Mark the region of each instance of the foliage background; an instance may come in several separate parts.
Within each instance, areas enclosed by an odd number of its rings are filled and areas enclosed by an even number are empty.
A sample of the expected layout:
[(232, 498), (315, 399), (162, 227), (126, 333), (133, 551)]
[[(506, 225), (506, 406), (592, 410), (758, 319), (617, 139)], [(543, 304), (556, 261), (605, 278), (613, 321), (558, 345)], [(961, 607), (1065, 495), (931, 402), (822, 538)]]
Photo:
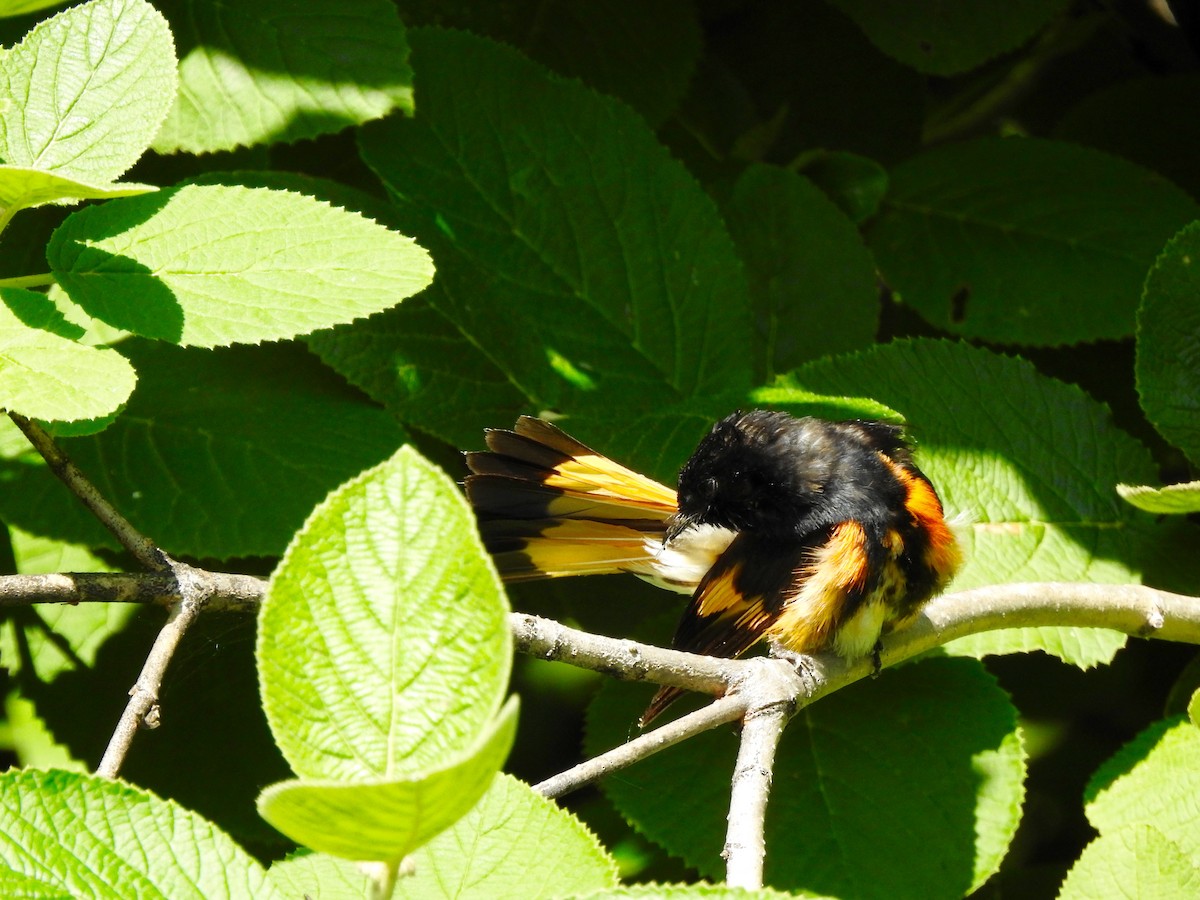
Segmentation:
[[(1199, 193), (1197, 35), (1141, 3), (978, 3), (960, 18), (934, 4), (914, 4), (900, 19), (875, 2), (405, 3), (277, 4), (234, 10), (207, 2), (157, 4), (173, 30), (184, 93), (128, 181), (268, 186), (310, 193), (417, 237), (438, 266), (431, 288), (386, 312), (294, 342), (207, 349), (132, 339), (117, 345), (138, 371), (138, 388), (116, 420), (98, 433), (64, 438), (66, 449), (137, 524), (174, 553), (265, 576), (314, 502), (407, 440), (459, 478), (458, 448), (479, 447), (482, 429), (548, 410), (597, 448), (668, 481), (708, 423), (738, 406), (768, 402), (801, 411), (905, 418), (951, 511), (964, 514), (971, 561), (958, 586), (1030, 579), (1134, 581), (1197, 594), (1197, 536), (1187, 521), (1156, 519), (1121, 502), (1115, 484), (1189, 481), (1196, 461), (1195, 279), (1184, 263), (1195, 251)], [(1183, 713), (1198, 679), (1191, 648), (1072, 632), (1004, 637), (970, 647), (1019, 711), (1029, 765), (1021, 824), (1001, 870), (978, 894), (1051, 894), (1095, 832), (1083, 810), (1084, 786), (1102, 763), (1166, 713)], [(251, 652), (253, 623), (211, 615), (192, 633), (165, 686), (163, 728), (139, 737), (123, 775), (210, 817), (265, 858), (287, 846), (253, 811), (258, 788), (288, 775), (259, 707)], [(29, 764), (69, 755), (94, 767), (160, 617), (98, 608), (11, 613), (4, 639), (11, 757)], [(6, 571), (85, 570), (128, 565), (62, 490), (10, 440), (0, 512), (10, 529)], [(598, 677), (520, 658), (513, 677), (524, 711), (509, 771), (534, 782), (580, 758)], [(513, 606), (609, 633), (666, 641), (678, 601), (638, 583), (535, 584), (512, 592)], [(695, 878), (696, 873), (627, 826), (600, 790), (568, 799), (635, 879)], [(27, 212), (0, 237), (0, 277), (44, 271), (47, 240), (71, 210), (48, 205)], [(43, 13), (4, 21), (4, 44), (15, 44)], [(679, 795), (657, 798), (666, 820), (681, 819)], [(38, 716), (61, 747), (39, 737)]]

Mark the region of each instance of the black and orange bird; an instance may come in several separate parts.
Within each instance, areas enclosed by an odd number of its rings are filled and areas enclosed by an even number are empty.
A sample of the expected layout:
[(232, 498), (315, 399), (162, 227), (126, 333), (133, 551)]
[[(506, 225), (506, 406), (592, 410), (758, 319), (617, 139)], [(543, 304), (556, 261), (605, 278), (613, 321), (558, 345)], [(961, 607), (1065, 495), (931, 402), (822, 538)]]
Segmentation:
[[(875, 653), (882, 635), (911, 621), (926, 601), (946, 587), (962, 557), (933, 486), (915, 464), (901, 427), (876, 421), (828, 421), (773, 411), (736, 412), (715, 424), (679, 472), (678, 492), (614, 462), (541, 419), (521, 417), (513, 430), (488, 430), (487, 451), (467, 453), (466, 492), (478, 516), (484, 541), (505, 581), (626, 572), (691, 597), (671, 643), (675, 649), (722, 657), (738, 657), (764, 638), (795, 654), (832, 649), (849, 660)], [(641, 719), (644, 727), (683, 691), (662, 687)]]

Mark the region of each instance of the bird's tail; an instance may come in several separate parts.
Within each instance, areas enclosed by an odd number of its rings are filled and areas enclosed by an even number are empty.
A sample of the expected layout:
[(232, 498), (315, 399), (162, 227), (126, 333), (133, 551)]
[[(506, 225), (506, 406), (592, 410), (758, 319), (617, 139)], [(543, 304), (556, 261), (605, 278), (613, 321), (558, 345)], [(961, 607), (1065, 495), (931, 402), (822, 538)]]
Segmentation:
[(522, 416), (512, 430), (488, 430), (485, 440), (489, 450), (465, 454), (471, 474), (465, 480), (466, 493), (478, 516), (481, 533), (502, 577), (509, 582), (562, 576), (629, 572), (662, 584), (657, 560), (668, 520), (677, 510), (676, 491), (619, 465), (540, 419)]

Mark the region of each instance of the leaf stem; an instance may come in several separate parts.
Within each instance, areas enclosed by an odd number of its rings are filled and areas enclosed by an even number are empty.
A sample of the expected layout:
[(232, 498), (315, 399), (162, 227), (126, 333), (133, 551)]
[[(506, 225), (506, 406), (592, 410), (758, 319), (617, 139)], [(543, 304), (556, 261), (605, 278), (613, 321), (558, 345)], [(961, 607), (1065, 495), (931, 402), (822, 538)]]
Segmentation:
[[(0, 288), (6, 287), (13, 288), (26, 288), (48, 286), (58, 283), (55, 277), (51, 272), (41, 274), (0, 278)], [(4, 226), (0, 222), (0, 230)]]

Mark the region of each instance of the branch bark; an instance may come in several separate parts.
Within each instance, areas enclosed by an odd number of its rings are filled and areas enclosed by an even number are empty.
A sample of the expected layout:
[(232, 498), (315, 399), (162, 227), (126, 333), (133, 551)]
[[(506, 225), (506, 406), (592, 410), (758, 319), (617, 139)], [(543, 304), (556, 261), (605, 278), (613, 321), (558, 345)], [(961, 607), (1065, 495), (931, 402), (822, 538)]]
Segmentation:
[[(90, 602), (113, 602), (148, 604), (168, 607), (181, 600), (176, 577), (172, 572), (150, 573), (61, 573), (0, 576), (0, 608), (19, 607), (40, 603), (76, 604)], [(252, 576), (192, 569), (194, 577), (202, 581), (209, 596), (207, 609), (216, 611), (255, 612), (267, 583), (262, 579)]]
[(195, 569), (174, 560), (137, 529), (110, 503), (63, 452), (45, 429), (23, 416), (10, 411), (9, 416), (43, 458), (54, 473), (117, 539), (134, 558), (154, 575), (163, 576), (171, 580), (164, 590), (176, 596), (167, 621), (157, 638), (130, 693), (130, 699), (115, 729), (96, 773), (111, 778), (116, 776), (139, 726), (156, 727), (158, 719), (158, 695), (165, 671), (184, 634), (213, 595), (212, 585)]
[[(158, 726), (158, 696), (167, 667), (188, 628), (199, 616), (204, 607), (205, 593), (198, 585), (180, 584), (181, 599), (172, 606), (167, 622), (160, 631), (149, 653), (137, 680), (130, 690), (130, 699), (122, 714), (96, 771), (102, 777), (115, 778), (131, 746), (137, 731), (144, 726), (153, 728)], [(183, 583), (190, 581), (186, 567), (176, 563)]]
[(747, 712), (747, 702), (741, 694), (730, 694), (716, 700), (711, 704), (668, 723), (575, 766), (534, 786), (535, 790), (550, 798), (559, 797), (587, 785), (612, 772), (616, 771), (707, 730), (741, 719)]
[(779, 666), (760, 666), (763, 670), (763, 680), (745, 689), (759, 695), (748, 704), (732, 779), (727, 835), (722, 855), (726, 861), (726, 880), (729, 886), (756, 890), (762, 888), (765, 851), (765, 818), (773, 777), (775, 754), (785, 727), (795, 708), (794, 696), (802, 689), (795, 669), (790, 670), (795, 677), (789, 679), (786, 672)]
[(108, 530), (114, 535), (121, 544), (142, 566), (152, 571), (167, 571), (170, 567), (170, 558), (148, 538), (135, 528), (99, 491), (62, 451), (50, 435), (40, 425), (14, 412), (9, 412), (9, 416), (47, 463), (51, 470)]
[[(748, 888), (761, 887), (764, 819), (776, 746), (786, 722), (797, 710), (868, 675), (873, 668), (869, 658), (848, 663), (832, 653), (792, 660), (758, 657), (739, 660), (715, 659), (585, 632), (534, 616), (514, 612), (509, 618), (515, 646), (521, 652), (590, 669), (624, 680), (642, 680), (720, 695), (714, 703), (536, 785), (547, 796), (558, 797), (709, 728), (741, 719), (744, 725), (732, 790), (725, 855), (729, 883)], [(1055, 625), (1110, 628), (1134, 636), (1200, 644), (1200, 599), (1133, 585), (1031, 583), (998, 585), (945, 595), (928, 604), (914, 624), (886, 639), (880, 661), (891, 666), (958, 638), (995, 629)], [(140, 723), (153, 718), (164, 671), (185, 630), (204, 607), (251, 611), (261, 599), (266, 583), (254, 577), (208, 572), (171, 561), (169, 571), (140, 574), (98, 573), (0, 577), (0, 607), (43, 602), (114, 601), (156, 603), (171, 607), (171, 615), (150, 653), (98, 772), (115, 776)]]

